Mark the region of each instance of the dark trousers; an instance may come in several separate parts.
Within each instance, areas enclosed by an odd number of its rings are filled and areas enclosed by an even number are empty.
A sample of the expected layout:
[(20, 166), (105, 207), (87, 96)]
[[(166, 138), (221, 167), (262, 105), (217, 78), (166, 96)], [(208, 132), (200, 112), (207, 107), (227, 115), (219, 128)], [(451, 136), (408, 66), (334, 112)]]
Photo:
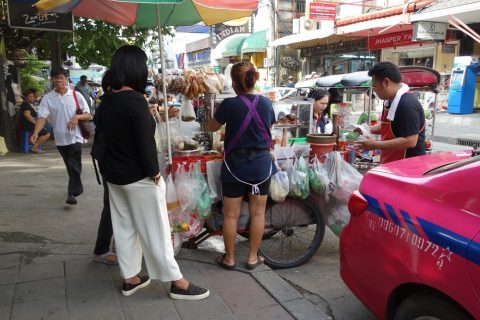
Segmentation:
[(94, 254), (98, 255), (103, 254), (109, 251), (110, 249), (111, 240), (113, 235), (113, 230), (112, 226), (110, 209), (109, 196), (108, 186), (107, 182), (102, 175), (102, 182), (104, 190), (103, 199), (103, 208), (100, 221), (98, 228), (96, 244), (94, 250)]
[(75, 143), (75, 144), (64, 146), (57, 146), (65, 164), (69, 178), (68, 187), (68, 194), (71, 195), (77, 196), (83, 193), (83, 187), (81, 179), (82, 163), (81, 164), (82, 147), (82, 143)]

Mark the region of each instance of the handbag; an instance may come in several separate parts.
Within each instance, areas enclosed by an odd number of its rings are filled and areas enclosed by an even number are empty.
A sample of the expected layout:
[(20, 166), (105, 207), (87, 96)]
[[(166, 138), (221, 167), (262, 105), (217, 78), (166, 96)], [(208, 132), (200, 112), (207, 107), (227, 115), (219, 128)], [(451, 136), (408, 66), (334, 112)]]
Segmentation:
[[(84, 139), (89, 139), (91, 135), (91, 130), (90, 126), (89, 121), (79, 120), (78, 123), (79, 129), (80, 127), (81, 134)], [(77, 91), (73, 90), (73, 94), (76, 105), (76, 114), (79, 115), (83, 114), (82, 110), (80, 108), (76, 94), (76, 92)]]

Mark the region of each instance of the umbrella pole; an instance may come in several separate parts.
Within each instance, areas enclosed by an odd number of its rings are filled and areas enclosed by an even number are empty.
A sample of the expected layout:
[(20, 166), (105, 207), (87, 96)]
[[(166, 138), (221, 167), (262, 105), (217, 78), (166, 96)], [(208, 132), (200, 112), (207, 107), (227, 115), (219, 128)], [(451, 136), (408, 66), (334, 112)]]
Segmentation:
[(172, 156), (171, 144), (170, 127), (168, 113), (168, 106), (166, 88), (167, 88), (166, 77), (165, 60), (163, 48), (163, 37), (161, 31), (160, 10), (160, 6), (158, 3), (156, 6), (156, 11), (157, 23), (159, 43), (159, 48), (161, 60), (162, 82), (162, 89), (164, 101), (164, 106), (166, 123), (167, 139), (168, 159), (168, 163), (170, 167), (173, 163)]

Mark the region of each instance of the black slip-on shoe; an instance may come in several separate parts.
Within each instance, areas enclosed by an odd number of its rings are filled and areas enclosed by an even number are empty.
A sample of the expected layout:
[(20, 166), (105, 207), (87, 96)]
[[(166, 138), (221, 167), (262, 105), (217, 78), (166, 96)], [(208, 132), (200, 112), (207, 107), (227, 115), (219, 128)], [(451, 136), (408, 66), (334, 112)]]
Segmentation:
[(149, 277), (147, 276), (139, 276), (140, 280), (140, 282), (136, 284), (132, 284), (124, 282), (122, 286), (122, 295), (127, 296), (129, 296), (135, 293), (136, 291), (149, 285), (151, 281)]
[(191, 283), (189, 283), (189, 285), (187, 289), (186, 290), (175, 287), (173, 284), (171, 285), (170, 298), (178, 300), (189, 300), (191, 301), (196, 300), (200, 300), (204, 299), (208, 297), (210, 292), (207, 289), (198, 287)]
[(77, 201), (74, 195), (68, 195), (66, 202), (67, 204), (72, 205), (76, 205), (77, 203)]

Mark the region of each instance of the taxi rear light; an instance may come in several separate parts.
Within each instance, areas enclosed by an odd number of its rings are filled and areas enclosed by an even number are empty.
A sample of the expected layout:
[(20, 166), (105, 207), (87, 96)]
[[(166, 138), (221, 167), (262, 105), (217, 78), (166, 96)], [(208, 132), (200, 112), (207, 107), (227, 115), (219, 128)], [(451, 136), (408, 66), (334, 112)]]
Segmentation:
[(359, 216), (366, 210), (368, 206), (368, 202), (367, 201), (361, 194), (358, 190), (357, 190), (352, 193), (352, 194), (349, 199), (348, 204), (348, 208), (352, 216)]

